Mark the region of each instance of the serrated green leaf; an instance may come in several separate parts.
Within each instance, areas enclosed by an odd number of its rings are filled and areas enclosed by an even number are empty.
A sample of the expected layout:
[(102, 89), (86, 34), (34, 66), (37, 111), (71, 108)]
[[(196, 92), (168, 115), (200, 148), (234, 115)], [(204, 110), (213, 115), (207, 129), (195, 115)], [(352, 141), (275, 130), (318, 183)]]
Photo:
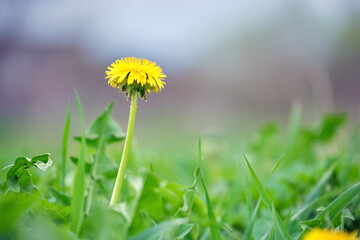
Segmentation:
[[(86, 134), (86, 145), (94, 149), (97, 149), (99, 145), (100, 141), (101, 135), (104, 135), (104, 140), (105, 144), (110, 144), (116, 142), (121, 141), (125, 139), (125, 134), (120, 126), (113, 118), (111, 114), (112, 109), (115, 102), (111, 102), (101, 115), (98, 116), (86, 131), (85, 136)], [(82, 137), (76, 137), (73, 139), (80, 141)]]
[(50, 154), (39, 155), (34, 157), (30, 159), (25, 157), (18, 157), (13, 165), (9, 169), (7, 173), (7, 185), (10, 190), (16, 192), (24, 191), (28, 192), (32, 192), (36, 188), (33, 183), (31, 177), (30, 173), (28, 171), (31, 167), (35, 167), (43, 171), (45, 171), (48, 167), (52, 165), (52, 161), (50, 158)]

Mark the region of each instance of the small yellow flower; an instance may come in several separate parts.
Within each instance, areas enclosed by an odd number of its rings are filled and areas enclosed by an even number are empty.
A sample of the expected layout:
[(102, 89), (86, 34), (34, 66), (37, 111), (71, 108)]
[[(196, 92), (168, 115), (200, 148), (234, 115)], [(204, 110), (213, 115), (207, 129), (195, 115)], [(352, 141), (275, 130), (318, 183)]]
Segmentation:
[(303, 240), (359, 240), (359, 238), (357, 238), (357, 234), (356, 232), (349, 234), (349, 233), (334, 231), (336, 230), (330, 230), (320, 229), (316, 228), (311, 231), (304, 236)]
[(162, 80), (167, 77), (162, 71), (162, 69), (155, 63), (143, 58), (126, 57), (119, 60), (117, 60), (108, 67), (108, 71), (106, 71), (106, 79), (109, 79), (108, 84), (114, 88), (119, 88), (122, 92), (126, 92), (128, 97), (134, 93), (138, 92), (141, 97), (146, 99), (146, 93), (149, 93), (150, 91), (157, 92), (164, 88), (165, 82)]

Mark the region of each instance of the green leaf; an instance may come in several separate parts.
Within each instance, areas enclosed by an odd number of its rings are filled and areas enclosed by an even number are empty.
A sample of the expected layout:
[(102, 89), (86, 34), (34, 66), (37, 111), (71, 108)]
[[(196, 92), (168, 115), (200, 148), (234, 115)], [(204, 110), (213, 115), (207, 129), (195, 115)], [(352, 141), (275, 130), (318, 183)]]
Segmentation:
[(7, 173), (7, 185), (10, 190), (16, 192), (20, 192), (21, 190), (27, 192), (31, 192), (36, 188), (33, 183), (29, 171), (30, 167), (35, 167), (43, 171), (45, 171), (48, 167), (52, 165), (52, 161), (50, 158), (50, 154), (39, 155), (34, 157), (30, 159), (25, 157), (18, 157)]
[[(94, 149), (97, 149), (100, 143), (101, 135), (104, 135), (104, 140), (105, 144), (110, 144), (115, 142), (125, 140), (125, 134), (120, 126), (113, 118), (111, 113), (114, 103), (115, 102), (111, 102), (102, 114), (97, 117), (87, 130), (85, 136), (86, 134), (86, 144)], [(80, 141), (82, 137), (75, 137), (75, 140)]]
[[(90, 174), (92, 170), (92, 164), (93, 163), (85, 162), (85, 170), (86, 174)], [(72, 156), (70, 158), (71, 162), (75, 164), (76, 165), (78, 164), (79, 158)]]
[(73, 190), (71, 208), (71, 229), (74, 233), (78, 234), (83, 218), (84, 204), (85, 198), (84, 200), (85, 188), (85, 155), (86, 147), (85, 136), (84, 123), (82, 109), (80, 100), (78, 95), (75, 90), (75, 94), (77, 105), (78, 111), (81, 127), (81, 132), (82, 134), (79, 160), (76, 169)]
[(211, 202), (207, 189), (204, 179), (203, 173), (202, 162), (202, 158), (201, 141), (201, 137), (199, 136), (198, 146), (198, 150), (200, 166), (200, 175), (203, 188), (205, 193), (206, 201), (208, 212), (208, 218), (210, 226), (209, 225), (211, 238), (213, 240), (221, 239), (220, 230), (219, 225), (216, 219), (215, 215)]
[(321, 130), (320, 131), (318, 138), (324, 141), (328, 141), (328, 140), (332, 139), (338, 128), (344, 124), (346, 120), (346, 116), (344, 114), (340, 114), (336, 113), (337, 114), (329, 114), (324, 117)]
[(304, 130), (305, 137), (309, 140), (312, 141), (328, 142), (329, 141), (334, 137), (338, 129), (344, 124), (346, 120), (346, 116), (343, 114), (334, 113), (336, 114), (329, 114), (324, 117), (322, 121), (320, 126), (315, 128), (316, 129), (308, 129)]
[(71, 202), (71, 197), (70, 197), (59, 191), (54, 188), (51, 188), (50, 191), (54, 197), (55, 197), (57, 201), (67, 206), (70, 206)]
[(69, 137), (70, 125), (70, 102), (69, 100), (68, 104), (66, 117), (65, 124), (63, 132), (62, 147), (62, 169), (61, 182), (62, 190), (64, 193), (65, 189), (65, 181), (67, 169), (67, 160), (66, 162), (67, 157), (68, 141)]
[(183, 195), (183, 205), (178, 210), (175, 215), (175, 218), (179, 212), (184, 212), (186, 217), (190, 217), (194, 203), (196, 190), (195, 188), (197, 184), (198, 179), (200, 172), (200, 167), (199, 167), (195, 169), (194, 174), (194, 180), (193, 184), (189, 187), (188, 187), (186, 191)]
[(341, 229), (344, 230), (345, 220), (355, 221), (355, 217), (354, 216), (350, 211), (348, 208), (346, 208), (342, 210), (341, 213)]
[[(129, 231), (129, 235), (137, 234), (153, 224), (155, 222), (162, 221), (165, 215), (163, 203), (161, 194), (157, 190), (160, 186), (161, 182), (160, 179), (150, 172), (146, 172), (144, 177), (142, 181), (138, 180), (140, 179), (133, 178), (131, 185), (132, 189), (126, 189), (124, 184), (124, 192), (123, 196), (128, 196), (128, 199), (126, 199), (126, 206), (125, 210), (129, 213), (130, 218), (129, 225), (131, 225)], [(129, 197), (134, 194), (134, 199)]]
[(165, 221), (153, 226), (134, 236), (129, 239), (132, 240), (153, 240), (153, 239), (162, 235), (167, 231), (174, 227), (184, 223), (186, 221), (183, 219), (175, 219), (172, 221)]
[(314, 228), (312, 227), (319, 226), (321, 224), (321, 220), (319, 219), (312, 219), (310, 220), (302, 221), (301, 220), (300, 225), (304, 230)]
[[(19, 194), (12, 192), (10, 192), (0, 199), (0, 211), (1, 215), (0, 228), (0, 237), (4, 233), (13, 229), (17, 222), (25, 216), (31, 209), (37, 201), (39, 196), (34, 194), (20, 193)], [(6, 240), (6, 235), (5, 238)]]
[(174, 239), (178, 240), (182, 239), (187, 235), (190, 233), (193, 228), (195, 224), (180, 224), (172, 235), (173, 235), (172, 239)]

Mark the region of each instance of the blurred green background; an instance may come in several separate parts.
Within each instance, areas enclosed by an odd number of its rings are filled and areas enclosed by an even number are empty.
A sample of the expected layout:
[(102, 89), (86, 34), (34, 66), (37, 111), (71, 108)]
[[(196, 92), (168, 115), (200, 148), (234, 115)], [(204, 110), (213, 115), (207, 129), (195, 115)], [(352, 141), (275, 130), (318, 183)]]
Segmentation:
[[(127, 56), (143, 57), (158, 63), (168, 76), (166, 88), (159, 94), (150, 95), (147, 102), (140, 101), (135, 133), (139, 147), (145, 147), (159, 153), (164, 152), (164, 148), (179, 148), (180, 143), (187, 149), (194, 147), (199, 134), (213, 136), (221, 139), (223, 145), (239, 144), (264, 123), (274, 120), (284, 124), (293, 103), (298, 101), (303, 107), (303, 122), (311, 123), (327, 112), (340, 111), (349, 114), (349, 127), (359, 120), (360, 82), (360, 1), (273, 1), (269, 2), (245, 1), (183, 1), (179, 2), (159, 1), (44, 1), (40, 0), (26, 1), (2, 0), (0, 4), (0, 135), (0, 151), (7, 153), (0, 156), (0, 163), (13, 161), (16, 154), (32, 155), (42, 152), (51, 152), (55, 160), (59, 159), (61, 137), (68, 98), (74, 104), (73, 90), (77, 89), (83, 102), (86, 126), (113, 99), (116, 103), (113, 116), (126, 128), (129, 106), (122, 94), (107, 86), (104, 71), (114, 60)], [(73, 135), (80, 134), (76, 113), (73, 107), (71, 128)]]
[[(24, 1), (0, 0), (0, 168), (12, 163), (19, 156), (29, 157), (49, 152), (54, 163), (46, 172), (31, 170), (35, 184), (46, 198), (32, 209), (38, 214), (17, 221), (13, 216), (21, 217), (28, 200), (24, 199), (24, 207), (13, 203), (11, 191), (1, 203), (2, 211), (14, 221), (3, 221), (1, 230), (15, 239), (48, 239), (54, 236), (65, 239), (60, 233), (69, 234), (69, 200), (63, 204), (53, 190), (59, 189), (62, 138), (68, 100), (71, 105), (71, 118), (69, 156), (78, 156), (80, 144), (72, 138), (80, 135), (80, 123), (75, 105), (74, 88), (78, 91), (83, 106), (86, 129), (111, 101), (115, 101), (112, 115), (126, 131), (130, 104), (123, 95), (107, 85), (105, 70), (114, 61), (126, 56), (144, 57), (159, 64), (167, 76), (165, 89), (161, 93), (149, 94), (147, 102), (140, 99), (135, 127), (135, 131), (122, 202), (131, 205), (136, 194), (141, 194), (141, 204), (123, 209), (133, 212), (135, 217), (125, 229), (120, 218), (107, 208), (118, 162), (120, 161), (123, 143), (117, 142), (106, 148), (106, 157), (95, 176), (104, 177), (104, 186), (96, 186), (91, 212), (86, 216), (80, 236), (92, 239), (115, 239), (123, 231), (132, 236), (157, 222), (173, 219), (182, 205), (184, 192), (194, 181), (194, 171), (199, 165), (197, 144), (198, 136), (202, 136), (205, 181), (224, 237), (228, 239), (237, 239), (247, 231), (259, 194), (251, 179), (242, 154), (244, 151), (264, 186), (278, 160), (285, 152), (285, 156), (266, 188), (283, 221), (289, 215), (288, 230), (292, 236), (300, 236), (303, 221), (313, 219), (318, 213), (318, 208), (327, 206), (346, 189), (355, 186), (356, 194), (335, 211), (341, 211), (331, 221), (323, 222), (322, 227), (338, 227), (350, 231), (358, 229), (360, 218), (360, 199), (357, 195), (360, 185), (355, 185), (359, 179), (359, 130), (355, 130), (360, 118), (360, 2), (355, 0), (249, 1), (126, 1), (42, 0)], [(201, 186), (195, 193), (199, 204), (188, 210), (194, 213), (188, 222), (197, 223), (188, 239), (209, 238), (206, 198)], [(273, 217), (261, 203), (254, 225), (253, 238), (260, 239), (273, 229)], [(73, 189), (75, 165), (69, 162), (64, 193), (69, 195)], [(91, 165), (95, 152), (87, 147), (86, 162)], [(132, 190), (139, 182), (147, 186), (134, 194)], [(87, 174), (87, 185), (94, 180)], [(0, 180), (5, 178), (5, 171), (1, 171)], [(309, 208), (299, 213), (305, 205)], [(28, 231), (22, 230), (28, 224)]]

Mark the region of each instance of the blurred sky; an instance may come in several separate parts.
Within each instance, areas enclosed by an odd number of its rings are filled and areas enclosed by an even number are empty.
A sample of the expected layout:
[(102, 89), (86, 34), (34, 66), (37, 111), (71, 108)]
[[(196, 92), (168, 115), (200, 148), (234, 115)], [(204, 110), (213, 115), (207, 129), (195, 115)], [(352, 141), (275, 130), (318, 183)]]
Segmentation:
[[(157, 62), (168, 76), (166, 89), (160, 94), (150, 95), (147, 103), (141, 101), (137, 129), (156, 135), (157, 126), (175, 125), (191, 134), (206, 129), (222, 129), (253, 123), (258, 125), (272, 119), (286, 119), (293, 102), (300, 102), (303, 106), (305, 114), (311, 120), (328, 111), (347, 111), (354, 121), (359, 120), (360, 81), (360, 2), (355, 0), (249, 1), (163, 1), (122, 1), (38, 0), (26, 1), (0, 0), (0, 118), (3, 134), (9, 131), (19, 132), (19, 136), (40, 132), (39, 138), (49, 132), (55, 135), (61, 134), (67, 100), (72, 97), (74, 87), (78, 90), (83, 103), (87, 123), (103, 109), (110, 100), (117, 100), (115, 114), (125, 129), (127, 123), (128, 105), (123, 96), (107, 86), (103, 76), (107, 66), (116, 59), (128, 56), (144, 57)], [(72, 110), (76, 119), (75, 104)], [(163, 126), (163, 131), (172, 130)]]

